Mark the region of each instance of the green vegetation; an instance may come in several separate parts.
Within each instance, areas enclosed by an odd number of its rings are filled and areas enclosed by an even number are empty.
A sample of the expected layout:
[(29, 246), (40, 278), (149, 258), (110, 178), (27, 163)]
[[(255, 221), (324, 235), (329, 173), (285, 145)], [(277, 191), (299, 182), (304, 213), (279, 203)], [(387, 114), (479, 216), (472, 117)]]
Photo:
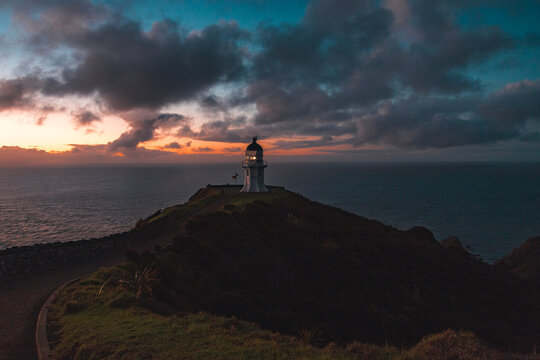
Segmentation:
[(347, 350), (335, 348), (317, 349), (302, 343), (293, 337), (281, 335), (260, 329), (257, 325), (230, 317), (214, 316), (204, 313), (165, 316), (159, 314), (159, 309), (152, 309), (156, 304), (149, 304), (150, 300), (146, 298), (146, 306), (136, 304), (136, 290), (119, 286), (103, 286), (102, 284), (118, 283), (128, 271), (124, 267), (100, 271), (61, 291), (51, 308), (50, 315), (53, 327), (57, 329), (60, 341), (54, 344), (51, 359), (138, 359), (284, 359), (349, 359)]
[[(129, 263), (98, 272), (64, 289), (52, 305), (49, 322), (54, 359), (326, 359), (427, 360), (540, 359), (536, 354), (525, 356), (502, 353), (508, 351), (532, 352), (540, 333), (540, 289), (526, 282), (520, 282), (502, 270), (497, 271), (463, 251), (441, 246), (427, 229), (419, 228), (401, 231), (338, 209), (318, 204), (281, 189), (265, 194), (240, 194), (225, 206), (225, 210), (194, 217), (186, 224), (186, 232), (169, 247), (149, 252), (128, 252)], [(221, 193), (221, 189), (200, 190), (186, 205), (195, 207)], [(173, 218), (184, 211), (173, 207), (162, 218)], [(467, 329), (459, 332), (445, 329)]]
[(146, 220), (149, 223), (164, 219), (178, 219), (183, 218), (212, 202), (217, 198), (223, 195), (223, 190), (216, 188), (202, 188), (186, 203), (173, 206), (167, 208), (160, 213)]
[[(393, 346), (383, 346), (354, 342), (344, 347), (339, 347), (332, 343), (323, 348), (315, 347), (317, 331), (305, 329), (299, 330), (297, 338), (263, 330), (255, 324), (232, 317), (217, 316), (202, 312), (170, 315), (164, 315), (160, 305), (148, 296), (144, 304), (137, 304), (137, 288), (120, 286), (124, 277), (131, 278), (128, 272), (141, 270), (125, 265), (109, 269), (103, 269), (62, 290), (50, 309), (50, 327), (55, 329), (52, 338), (59, 339), (52, 343), (51, 360), (115, 359), (132, 360), (154, 359), (313, 359), (426, 360), (430, 359), (451, 360), (471, 360), (520, 358), (509, 357), (487, 348), (471, 332), (455, 332), (450, 330), (426, 337), (410, 349), (399, 349)], [(530, 360), (539, 358), (530, 355)]]
[(271, 191), (264, 193), (240, 193), (231, 200), (227, 205), (231, 205), (242, 208), (246, 206), (246, 205), (255, 201), (261, 201), (267, 203), (272, 203), (276, 201), (295, 196), (293, 193), (284, 189), (280, 188), (272, 188)]
[(354, 342), (344, 347), (339, 347), (332, 343), (323, 348), (313, 346), (317, 335), (315, 330), (299, 329), (297, 338), (263, 330), (255, 324), (232, 317), (217, 316), (202, 312), (168, 315), (164, 315), (160, 305), (148, 295), (142, 305), (137, 303), (137, 288), (122, 286), (122, 279), (132, 279), (130, 272), (142, 272), (132, 264), (108, 269), (103, 269), (62, 290), (50, 309), (50, 324), (54, 331), (52, 338), (59, 339), (52, 343), (51, 360), (114, 359), (132, 360), (155, 359), (326, 359), (419, 360), (435, 359), (460, 360), (503, 359), (503, 355), (487, 348), (472, 333), (448, 331), (427, 337), (410, 349), (401, 350), (393, 346), (382, 346)]

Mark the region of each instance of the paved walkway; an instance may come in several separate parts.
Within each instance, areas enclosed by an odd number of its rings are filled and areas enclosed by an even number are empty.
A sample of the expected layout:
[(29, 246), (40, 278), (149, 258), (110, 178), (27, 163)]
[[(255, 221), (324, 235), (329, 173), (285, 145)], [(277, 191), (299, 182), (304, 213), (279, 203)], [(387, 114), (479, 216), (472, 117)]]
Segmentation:
[[(0, 282), (0, 360), (37, 360), (34, 334), (39, 310), (47, 298), (57, 287), (69, 281), (93, 272), (101, 267), (114, 265), (123, 261), (124, 257), (123, 253), (110, 255), (81, 264), (77, 264), (26, 276), (8, 281)], [(156, 245), (167, 246), (176, 237), (184, 232), (188, 218), (181, 221), (168, 232), (135, 246), (136, 250), (152, 250)], [(224, 188), (225, 195), (204, 207), (191, 216), (207, 213), (215, 212), (238, 194), (238, 188)]]

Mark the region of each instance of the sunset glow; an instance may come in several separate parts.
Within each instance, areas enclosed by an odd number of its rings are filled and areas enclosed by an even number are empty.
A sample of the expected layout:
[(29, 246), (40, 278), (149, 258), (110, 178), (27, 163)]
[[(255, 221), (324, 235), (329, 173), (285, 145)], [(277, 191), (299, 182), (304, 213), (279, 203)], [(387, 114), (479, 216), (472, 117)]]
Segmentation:
[(239, 6), (233, 2), (226, 6), (207, 1), (163, 2), (154, 7), (138, 0), (122, 5), (99, 1), (78, 0), (43, 3), (35, 7), (31, 1), (7, 2), (0, 6), (0, 29), (5, 55), (0, 61), (0, 165), (5, 165), (43, 163), (43, 156), (53, 163), (118, 163), (120, 154), (124, 163), (185, 162), (203, 157), (208, 161), (226, 161), (240, 153), (252, 136), (258, 135), (270, 156), (301, 160), (363, 161), (380, 160), (467, 160), (465, 153), (472, 154), (470, 160), (540, 160), (540, 68), (539, 26), (535, 15), (540, 11), (539, 3), (525, 0), (519, 9), (504, 2), (494, 2), (489, 9), (467, 4), (423, 6), (423, 2), (377, 1), (347, 1), (338, 7), (324, 0), (294, 0), (278, 7), (270, 2), (255, 2)]

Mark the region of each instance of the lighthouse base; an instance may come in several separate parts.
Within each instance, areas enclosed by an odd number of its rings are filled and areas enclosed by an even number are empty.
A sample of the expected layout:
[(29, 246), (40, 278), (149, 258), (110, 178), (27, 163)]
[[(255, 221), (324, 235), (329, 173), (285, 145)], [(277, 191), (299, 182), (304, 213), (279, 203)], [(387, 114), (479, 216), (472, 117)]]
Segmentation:
[(244, 167), (245, 171), (244, 181), (244, 185), (240, 192), (269, 192), (268, 188), (264, 185), (264, 168), (267, 166), (251, 166), (249, 167)]
[(261, 192), (267, 192), (269, 191), (267, 187), (263, 184), (262, 186), (259, 186), (255, 184), (252, 184), (248, 185), (244, 185), (240, 191), (241, 192), (248, 192), (252, 193)]

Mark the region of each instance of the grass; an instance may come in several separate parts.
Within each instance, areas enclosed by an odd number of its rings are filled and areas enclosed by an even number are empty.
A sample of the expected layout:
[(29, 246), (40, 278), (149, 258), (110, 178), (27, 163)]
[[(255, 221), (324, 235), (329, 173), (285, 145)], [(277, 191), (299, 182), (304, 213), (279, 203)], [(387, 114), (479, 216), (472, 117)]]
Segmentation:
[(269, 192), (261, 193), (240, 193), (231, 200), (228, 204), (237, 207), (241, 208), (246, 206), (246, 205), (255, 201), (261, 201), (267, 203), (272, 203), (278, 200), (283, 199), (289, 197), (293, 195), (292, 193), (284, 189), (280, 188), (272, 188)]
[(471, 332), (457, 332), (450, 330), (426, 337), (410, 349), (399, 349), (390, 345), (383, 346), (354, 342), (344, 347), (339, 347), (332, 343), (323, 348), (312, 346), (315, 331), (300, 331), (298, 337), (287, 336), (261, 329), (258, 325), (232, 317), (218, 316), (202, 312), (167, 315), (160, 314), (159, 305), (147, 297), (145, 305), (137, 304), (135, 291), (121, 286), (102, 286), (107, 283), (118, 283), (129, 269), (129, 264), (118, 267), (103, 269), (63, 289), (51, 306), (49, 327), (54, 329), (51, 356), (51, 360), (83, 360), (98, 359), (102, 360), (187, 359), (309, 359), (319, 360), (360, 359), (379, 360), (425, 360), (429, 359), (452, 360), (517, 359), (538, 359), (538, 357), (519, 357), (505, 356), (486, 347)]
[(204, 313), (164, 316), (136, 304), (134, 294), (123, 287), (107, 287), (99, 296), (101, 284), (122, 273), (119, 269), (102, 270), (63, 290), (51, 307), (50, 316), (58, 332), (59, 341), (53, 345), (51, 359), (72, 359), (76, 360), (89, 359), (156, 359), (336, 359), (349, 359), (348, 351), (336, 348), (317, 349), (302, 343), (294, 337), (284, 336), (260, 329), (257, 325), (230, 317), (214, 316)]
[(149, 223), (164, 219), (177, 219), (182, 218), (187, 216), (193, 212), (203, 207), (212, 202), (216, 199), (223, 195), (223, 191), (220, 189), (208, 189), (204, 188), (204, 189), (199, 190), (199, 193), (187, 202), (183, 204), (172, 206), (165, 209), (160, 213), (146, 220)]
[[(535, 306), (508, 300), (499, 293), (525, 294), (519, 284), (501, 287), (482, 265), (468, 257), (448, 252), (430, 239), (418, 240), (418, 233), (411, 241), (411, 235), (345, 212), (313, 203), (281, 188), (268, 193), (237, 195), (222, 211), (192, 218), (187, 225), (188, 235), (176, 238), (172, 246), (152, 252), (134, 253), (128, 256), (131, 262), (109, 269), (104, 269), (62, 290), (51, 308), (48, 328), (53, 351), (51, 359), (295, 359), (450, 360), (517, 359), (540, 360), (535, 351), (529, 355), (503, 354), (487, 347), (479, 338), (489, 341), (506, 337), (529, 344), (536, 339)], [(172, 207), (146, 221), (175, 219), (186, 215), (222, 195), (221, 189), (202, 189), (184, 205)], [(498, 312), (504, 305), (513, 311), (507, 314)], [(474, 333), (466, 331), (443, 330), (449, 328), (473, 329)], [(448, 300), (448, 294), (455, 295), (452, 304)], [(493, 301), (485, 301), (487, 293)]]

